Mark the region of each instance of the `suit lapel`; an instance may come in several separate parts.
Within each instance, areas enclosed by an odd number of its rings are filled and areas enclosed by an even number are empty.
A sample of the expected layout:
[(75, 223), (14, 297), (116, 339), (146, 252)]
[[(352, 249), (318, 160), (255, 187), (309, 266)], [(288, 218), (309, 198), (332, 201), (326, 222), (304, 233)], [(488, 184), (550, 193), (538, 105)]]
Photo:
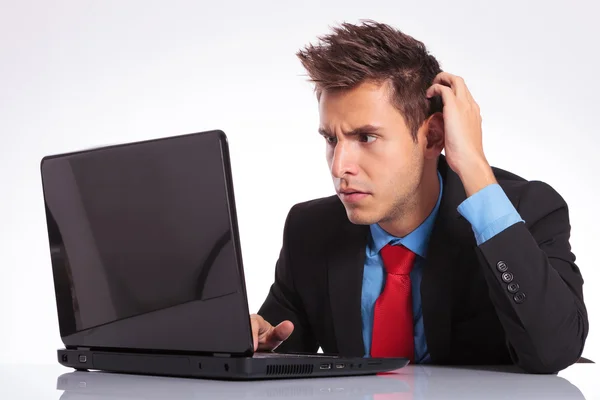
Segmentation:
[(364, 353), (364, 346), (362, 334), (361, 297), (364, 263), (366, 257), (365, 253), (369, 230), (367, 226), (354, 225), (345, 218), (329, 254), (327, 263), (329, 295), (336, 341), (339, 355), (362, 357)]
[(440, 156), (438, 169), (444, 181), (444, 187), (438, 215), (430, 237), (421, 285), (421, 297), (425, 334), (429, 352), (433, 363), (443, 364), (449, 361), (451, 349), (452, 321), (453, 278), (460, 253), (466, 243), (474, 242), (473, 234), (469, 223), (458, 213), (457, 208), (460, 203), (465, 200), (466, 195), (460, 178), (449, 168), (444, 157)]
[(459, 247), (450, 242), (441, 224), (436, 224), (432, 232), (422, 278), (421, 287), (421, 297), (424, 329), (429, 353), (434, 363), (443, 363), (449, 356), (451, 333), (452, 303), (452, 266), (456, 261)]

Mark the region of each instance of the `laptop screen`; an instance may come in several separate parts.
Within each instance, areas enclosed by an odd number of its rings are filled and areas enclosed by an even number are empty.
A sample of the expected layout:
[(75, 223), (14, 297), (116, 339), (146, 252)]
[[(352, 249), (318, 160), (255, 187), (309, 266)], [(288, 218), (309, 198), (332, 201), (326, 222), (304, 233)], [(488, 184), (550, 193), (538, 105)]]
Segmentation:
[(61, 334), (65, 344), (76, 346), (155, 349), (209, 352), (244, 352), (250, 344), (248, 310), (242, 279), (241, 258), (236, 256), (235, 211), (231, 210), (233, 198), (227, 179), (229, 172), (227, 147), (222, 135), (216, 131), (98, 149), (45, 158), (41, 165), (49, 238)]

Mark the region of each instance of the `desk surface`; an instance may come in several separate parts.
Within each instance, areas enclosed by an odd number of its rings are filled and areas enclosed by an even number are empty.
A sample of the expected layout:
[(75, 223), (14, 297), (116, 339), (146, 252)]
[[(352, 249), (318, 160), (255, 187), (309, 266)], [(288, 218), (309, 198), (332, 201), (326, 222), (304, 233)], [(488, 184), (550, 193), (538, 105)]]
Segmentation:
[(253, 382), (227, 382), (207, 380), (114, 374), (101, 372), (77, 372), (58, 365), (0, 365), (0, 400), (25, 399), (97, 400), (104, 399), (167, 399), (171, 400), (188, 399), (319, 399), (370, 400), (421, 399), (509, 399), (513, 400), (536, 399), (600, 399), (600, 368), (595, 364), (576, 364), (556, 375), (533, 375), (518, 373), (513, 368), (501, 367), (467, 367), (409, 366), (387, 375), (356, 377), (276, 380)]

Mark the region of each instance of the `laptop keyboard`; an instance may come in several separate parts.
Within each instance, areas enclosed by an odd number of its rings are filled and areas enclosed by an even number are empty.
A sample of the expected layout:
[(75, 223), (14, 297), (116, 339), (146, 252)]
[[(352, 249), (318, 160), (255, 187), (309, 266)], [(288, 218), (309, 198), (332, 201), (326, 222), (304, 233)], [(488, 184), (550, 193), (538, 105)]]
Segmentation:
[(318, 354), (293, 354), (285, 353), (263, 352), (257, 352), (253, 354), (253, 358), (338, 358), (335, 356), (326, 355)]

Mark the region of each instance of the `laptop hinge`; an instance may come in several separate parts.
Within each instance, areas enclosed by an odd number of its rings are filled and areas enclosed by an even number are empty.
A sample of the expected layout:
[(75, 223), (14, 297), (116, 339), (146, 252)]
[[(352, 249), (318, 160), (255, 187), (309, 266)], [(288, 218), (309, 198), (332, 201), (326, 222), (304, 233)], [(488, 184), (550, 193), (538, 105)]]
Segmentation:
[(89, 351), (92, 349), (89, 347), (79, 347), (79, 345), (76, 349), (76, 350), (81, 351)]
[(229, 353), (213, 353), (213, 356), (217, 357), (221, 357), (230, 358), (231, 356), (231, 354)]

